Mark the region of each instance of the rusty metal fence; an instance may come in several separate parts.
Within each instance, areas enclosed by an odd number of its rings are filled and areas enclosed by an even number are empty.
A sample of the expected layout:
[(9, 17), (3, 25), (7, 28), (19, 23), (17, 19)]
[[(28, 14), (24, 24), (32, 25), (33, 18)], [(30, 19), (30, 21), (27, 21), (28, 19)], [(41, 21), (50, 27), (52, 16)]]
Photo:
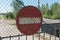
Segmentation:
[[(14, 19), (9, 19), (5, 19), (5, 15), (7, 17), (5, 14), (5, 13), (9, 13), (14, 12), (11, 10), (14, 10), (12, 6), (14, 5), (11, 6), (11, 2), (14, 0), (0, 0), (0, 40), (60, 40), (60, 29), (56, 30), (55, 28), (52, 34), (51, 31), (53, 30), (50, 30), (51, 28), (49, 30), (46, 28), (48, 31), (48, 32), (43, 29), (44, 30), (39, 30), (36, 34), (32, 35), (24, 35), (19, 32), (17, 28), (15, 23), (16, 23)], [(39, 9), (39, 3), (37, 3), (38, 7)], [(8, 18), (10, 18), (11, 15), (6, 14), (10, 17)], [(52, 27), (49, 25), (47, 25), (48, 27)], [(44, 25), (44, 24), (42, 25), (43, 27)], [(44, 21), (45, 24), (46, 25), (46, 24)], [(31, 1), (32, 0), (30, 0), (30, 1)], [(36, 1), (37, 0), (35, 0), (35, 1)], [(19, 1), (18, 0), (18, 2), (19, 2)], [(24, 2), (24, 1), (23, 0), (23, 2)], [(28, 2), (28, 1), (27, 0), (27, 2)], [(20, 3), (21, 3), (21, 2), (20, 1)], [(31, 4), (32, 4), (32, 3), (31, 2)], [(25, 5), (21, 4), (24, 5), (22, 7)], [(15, 4), (15, 6), (16, 6), (16, 5)], [(36, 7), (37, 7), (37, 6), (36, 5)], [(18, 9), (19, 11), (19, 8)], [(59, 23), (59, 25), (60, 25), (60, 24)], [(54, 24), (54, 26), (55, 26), (55, 25)], [(46, 27), (46, 26), (45, 26), (45, 27)]]
[[(54, 36), (41, 32), (33, 35), (28, 36), (28, 35), (20, 35), (19, 33), (18, 35), (14, 35), (14, 36), (12, 36), (10, 35), (10, 36), (6, 36), (6, 37), (0, 37), (0, 40), (60, 40), (60, 36), (58, 37), (56, 36), (56, 33), (55, 36)], [(43, 33), (43, 37), (41, 33)], [(51, 33), (49, 32), (49, 33)], [(60, 34), (59, 35), (60, 35)]]

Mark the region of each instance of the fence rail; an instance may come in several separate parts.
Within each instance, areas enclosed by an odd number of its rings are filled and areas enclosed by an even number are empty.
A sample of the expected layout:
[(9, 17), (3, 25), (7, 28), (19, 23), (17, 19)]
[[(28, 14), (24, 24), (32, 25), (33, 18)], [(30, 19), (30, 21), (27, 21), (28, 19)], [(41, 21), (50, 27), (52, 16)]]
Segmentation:
[[(60, 40), (60, 34), (59, 34), (59, 37), (56, 36), (56, 35), (55, 36), (54, 35), (48, 34), (47, 33), (39, 32), (33, 35), (20, 35), (19, 33), (18, 35), (14, 35), (14, 36), (12, 36), (10, 35), (10, 36), (2, 37), (0, 36), (0, 40), (5, 40), (6, 39), (6, 40)], [(28, 38), (28, 37), (30, 37)], [(14, 38), (16, 38), (14, 39)], [(12, 39), (13, 38), (13, 39)], [(22, 39), (21, 39), (22, 38)]]

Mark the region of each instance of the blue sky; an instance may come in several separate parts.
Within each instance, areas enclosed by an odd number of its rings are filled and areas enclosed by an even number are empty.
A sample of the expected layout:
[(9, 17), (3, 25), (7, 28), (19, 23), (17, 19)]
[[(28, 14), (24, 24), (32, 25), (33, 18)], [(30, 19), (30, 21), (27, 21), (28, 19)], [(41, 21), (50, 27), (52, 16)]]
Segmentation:
[[(0, 0), (0, 13), (4, 13), (9, 12), (13, 10), (13, 7), (11, 5), (12, 0)], [(21, 0), (24, 2), (25, 6), (32, 5), (33, 6), (37, 6), (38, 4), (38, 0)], [(60, 3), (60, 0), (40, 0), (40, 7), (43, 3), (44, 4), (48, 3), (49, 5), (49, 7), (52, 3), (56, 2)]]

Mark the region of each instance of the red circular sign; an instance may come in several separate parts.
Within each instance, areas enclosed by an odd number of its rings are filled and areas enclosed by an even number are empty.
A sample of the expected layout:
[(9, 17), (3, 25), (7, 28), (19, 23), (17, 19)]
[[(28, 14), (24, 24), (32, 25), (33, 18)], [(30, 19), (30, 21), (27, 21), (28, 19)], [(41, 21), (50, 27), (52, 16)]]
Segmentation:
[(19, 31), (25, 35), (32, 35), (36, 33), (37, 33), (37, 31), (41, 28), (42, 22), (42, 14), (41, 13), (36, 7), (32, 6), (25, 6), (27, 7), (23, 7), (18, 13), (16, 17), (16, 24)]

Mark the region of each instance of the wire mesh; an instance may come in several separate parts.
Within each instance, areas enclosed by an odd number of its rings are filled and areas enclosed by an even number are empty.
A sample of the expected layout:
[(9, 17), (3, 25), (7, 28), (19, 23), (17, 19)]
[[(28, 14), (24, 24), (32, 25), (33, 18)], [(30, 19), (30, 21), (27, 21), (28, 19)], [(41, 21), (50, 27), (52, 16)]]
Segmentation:
[[(7, 13), (10, 13), (14, 11), (14, 8), (12, 7), (13, 5), (12, 2), (16, 0), (5, 0), (3, 1), (3, 0), (0, 0), (0, 40), (60, 40), (60, 32), (59, 32), (59, 37), (56, 36), (56, 32), (55, 33), (54, 35), (51, 35), (51, 31), (49, 31), (49, 33), (45, 33), (45, 29), (44, 32), (41, 32), (41, 30), (39, 30), (39, 32), (36, 33), (37, 34), (31, 35), (31, 36), (22, 35), (23, 34), (18, 31), (17, 27), (16, 27), (16, 23), (14, 19), (8, 19), (8, 20), (4, 16), (6, 16), (5, 14), (9, 15)], [(38, 5), (38, 0), (22, 0), (24, 2), (25, 1), (26, 3), (24, 3), (25, 4), (25, 6), (32, 5), (32, 6), (35, 6), (38, 7), (39, 5)], [(42, 1), (44, 3), (47, 2), (47, 0), (39, 0)], [(20, 8), (17, 9), (17, 12)], [(40, 6), (41, 6), (41, 3), (40, 3)], [(11, 15), (10, 16), (8, 16), (10, 18)], [(19, 5), (18, 7), (20, 7)], [(23, 7), (24, 5), (22, 6)], [(51, 26), (48, 26), (51, 27)], [(27, 2), (29, 2), (27, 3)], [(33, 3), (33, 2), (35, 2)], [(35, 3), (35, 5), (34, 4)], [(45, 24), (46, 25), (46, 23)], [(55, 31), (57, 31), (55, 30)], [(59, 30), (60, 31), (60, 30)], [(55, 35), (55, 36), (54, 35)], [(48, 38), (49, 37), (49, 38)]]

